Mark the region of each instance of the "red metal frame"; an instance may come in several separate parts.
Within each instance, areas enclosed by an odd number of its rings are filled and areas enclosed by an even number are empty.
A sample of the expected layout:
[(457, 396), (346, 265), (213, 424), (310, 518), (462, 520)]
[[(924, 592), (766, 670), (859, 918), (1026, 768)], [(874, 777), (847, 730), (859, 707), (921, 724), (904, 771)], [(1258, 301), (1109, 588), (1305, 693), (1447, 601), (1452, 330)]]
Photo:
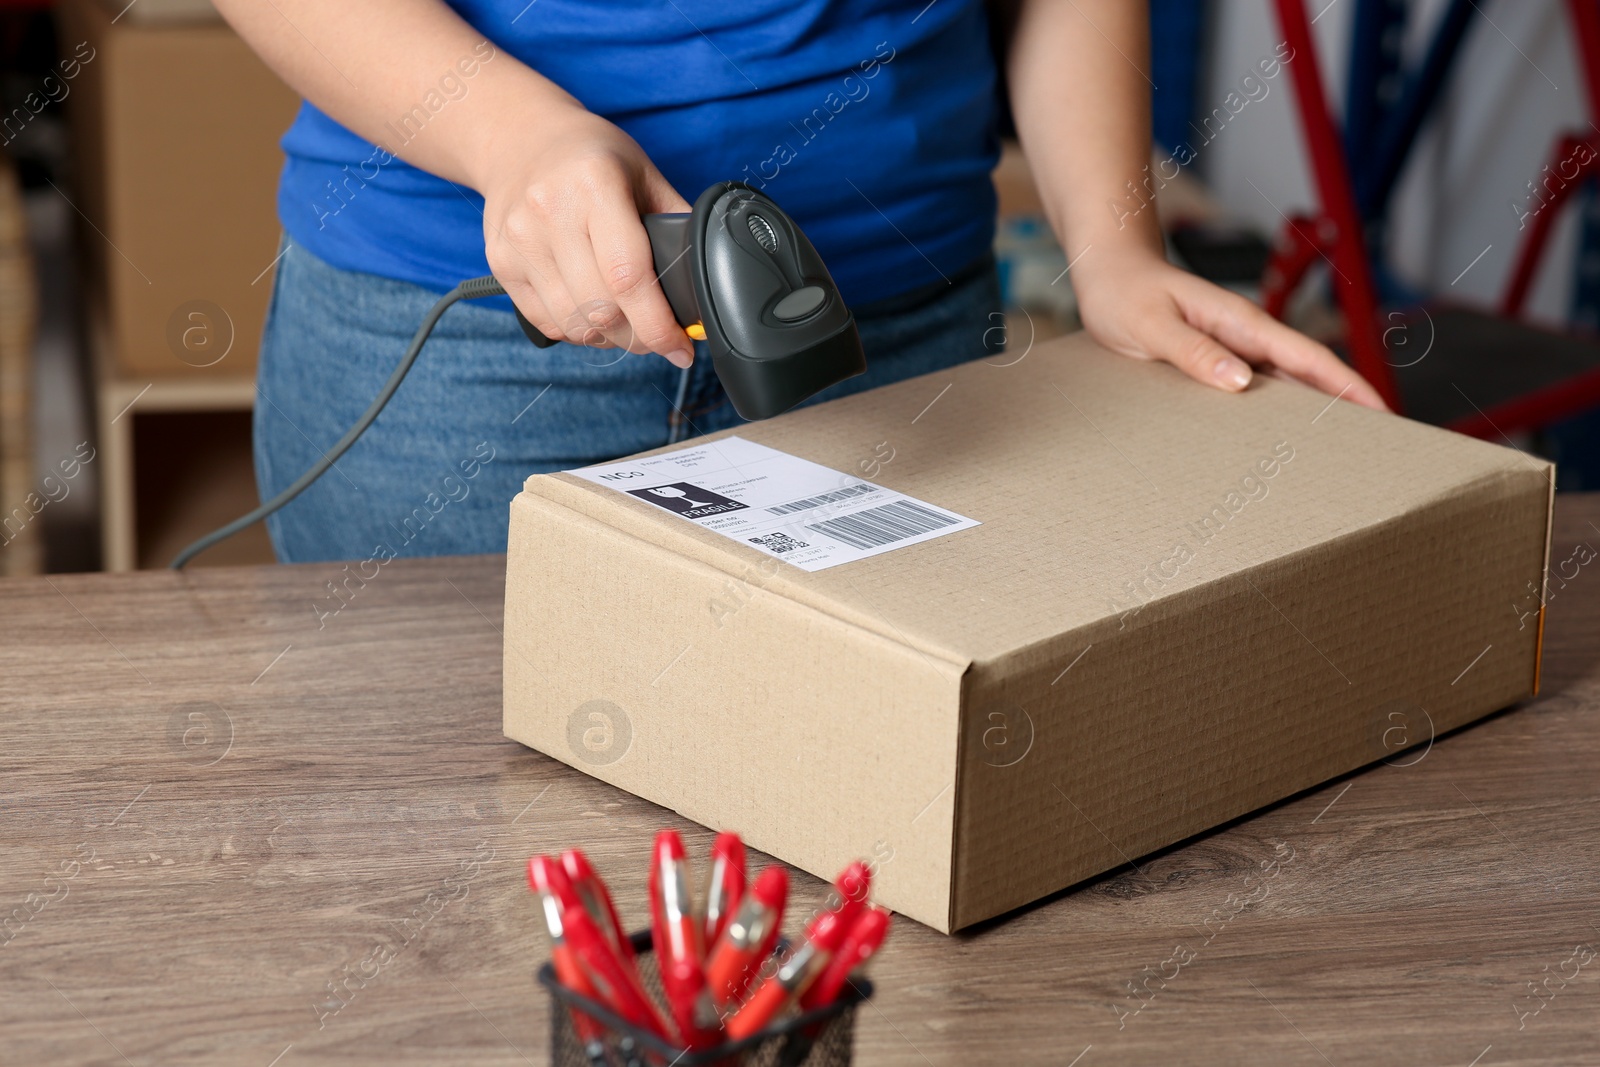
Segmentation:
[[(1563, 208), (1586, 179), (1600, 172), (1600, 137), (1580, 138), (1567, 135), (1559, 139), (1547, 169), (1555, 170), (1559, 184), (1552, 188), (1542, 181), (1536, 186), (1533, 196), (1539, 199), (1537, 210), (1530, 208), (1532, 223), (1523, 241), (1499, 309), (1500, 314), (1508, 318), (1520, 317), (1554, 224)], [(1572, 179), (1562, 177), (1561, 168), (1570, 162), (1577, 170)], [(1578, 159), (1576, 154), (1587, 148), (1587, 162)]]
[[(1586, 179), (1600, 173), (1600, 134), (1569, 134), (1556, 141), (1548, 168), (1555, 169), (1559, 184), (1553, 189), (1541, 181), (1535, 191), (1541, 202), (1530, 229), (1524, 239), (1500, 309), (1502, 315), (1515, 318), (1520, 316), (1555, 222), (1563, 207)], [(1600, 5), (1591, 0), (1569, 0), (1568, 9), (1575, 31), (1574, 36), (1588, 100), (1590, 117), (1600, 121)], [(1570, 162), (1576, 164), (1576, 176), (1569, 179), (1561, 175), (1562, 166)], [(1587, 149), (1588, 162), (1577, 161), (1580, 149)]]
[(1282, 266), (1299, 266), (1301, 276), (1311, 261), (1306, 254), (1306, 245), (1324, 257), (1332, 268), (1331, 284), (1347, 320), (1348, 342), (1352, 362), (1392, 409), (1400, 411), (1400, 399), (1392, 370), (1385, 358), (1378, 318), (1379, 306), (1363, 240), (1361, 223), (1339, 133), (1330, 115), (1310, 25), (1302, 0), (1275, 0), (1279, 21), (1293, 58), (1288, 63), (1296, 90), (1295, 97), (1322, 207), (1313, 227), (1291, 224), (1291, 244)]
[[(1352, 362), (1397, 413), (1402, 409), (1391, 366), (1385, 359), (1375, 284), (1364, 248), (1355, 197), (1337, 128), (1331, 118), (1303, 0), (1274, 0), (1279, 22), (1293, 55), (1290, 65), (1297, 105), (1322, 208), (1316, 216), (1295, 216), (1284, 230), (1263, 278), (1264, 302), (1268, 311), (1281, 318), (1290, 295), (1319, 254), (1334, 267), (1333, 289), (1346, 318)], [(1576, 164), (1576, 175), (1548, 189), (1524, 241), (1498, 311), (1507, 318), (1519, 318), (1557, 216), (1586, 177), (1600, 176), (1600, 132), (1589, 136), (1565, 135), (1555, 145), (1551, 167)], [(1450, 424), (1448, 428), (1484, 439), (1546, 426), (1600, 403), (1600, 371), (1592, 371), (1500, 404)], [(1600, 122), (1600, 0), (1567, 0), (1592, 118)], [(1587, 147), (1587, 162), (1576, 158)]]
[(1450, 422), (1446, 428), (1466, 435), (1488, 440), (1503, 438), (1505, 434), (1541, 427), (1584, 413), (1600, 404), (1600, 369), (1594, 369), (1494, 406), (1486, 412), (1481, 412)]
[(1286, 313), (1288, 301), (1310, 268), (1331, 246), (1334, 228), (1327, 220), (1303, 214), (1297, 214), (1289, 218), (1273, 248), (1262, 278), (1263, 304), (1268, 313), (1281, 320)]

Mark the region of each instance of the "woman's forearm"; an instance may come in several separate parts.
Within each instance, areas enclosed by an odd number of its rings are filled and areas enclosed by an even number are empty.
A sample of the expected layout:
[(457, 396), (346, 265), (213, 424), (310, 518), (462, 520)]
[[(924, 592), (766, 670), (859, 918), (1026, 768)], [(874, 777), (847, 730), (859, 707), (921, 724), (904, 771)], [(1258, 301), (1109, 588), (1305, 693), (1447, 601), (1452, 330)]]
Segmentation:
[(1385, 405), (1375, 390), (1328, 349), (1278, 322), (1248, 300), (1167, 264), (1154, 203), (1157, 188), (1175, 175), (1150, 173), (1151, 86), (1148, 77), (1148, 13), (1144, 0), (1024, 0), (1007, 60), (1016, 124), (1048, 217), (1066, 252), (1081, 320), (1090, 334), (1103, 345), (1128, 357), (1167, 361), (1199, 381), (1233, 392), (1249, 387), (1255, 366), (1381, 411)]
[(215, 0), (217, 8), (234, 28), (292, 88), (343, 125), (414, 166), (481, 191), (498, 152), (508, 150), (511, 139), (541, 136), (541, 128), (582, 107), (568, 93), (494, 45), (439, 0)]
[(412, 165), (483, 194), (485, 255), (489, 268), (527, 319), (552, 339), (662, 354), (682, 368), (692, 361), (692, 348), (658, 285), (641, 213), (687, 211), (688, 205), (626, 132), (586, 110), (574, 97), (490, 42), (439, 0), (215, 0), (224, 17), (288, 84), (342, 125)]
[(1154, 210), (1140, 210), (1128, 184), (1141, 191), (1150, 157), (1150, 85), (1147, 79), (1148, 22), (1146, 5), (1138, 0), (1024, 0), (1009, 52), (1008, 75), (1017, 130), (1051, 222), (1071, 259), (1089, 247), (1102, 252), (1129, 250), (1161, 252), (1161, 238)]

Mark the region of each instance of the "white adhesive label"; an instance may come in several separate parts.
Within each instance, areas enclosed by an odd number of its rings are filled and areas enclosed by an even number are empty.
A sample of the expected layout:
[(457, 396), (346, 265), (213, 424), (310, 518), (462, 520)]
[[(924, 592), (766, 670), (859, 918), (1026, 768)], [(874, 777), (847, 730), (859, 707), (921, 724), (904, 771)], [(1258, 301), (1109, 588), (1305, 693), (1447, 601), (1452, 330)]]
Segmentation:
[(569, 473), (645, 501), (714, 532), (756, 548), (806, 571), (817, 571), (905, 547), (980, 525), (977, 521), (896, 491), (735, 436), (648, 457), (576, 469)]

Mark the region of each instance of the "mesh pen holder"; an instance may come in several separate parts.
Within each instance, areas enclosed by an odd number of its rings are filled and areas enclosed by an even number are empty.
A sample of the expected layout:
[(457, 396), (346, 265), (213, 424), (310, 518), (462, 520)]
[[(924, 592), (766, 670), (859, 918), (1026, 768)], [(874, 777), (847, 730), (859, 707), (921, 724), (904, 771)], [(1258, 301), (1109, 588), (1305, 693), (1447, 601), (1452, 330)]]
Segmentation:
[[(790, 1010), (749, 1038), (689, 1053), (656, 1035), (629, 1024), (602, 1005), (567, 988), (557, 980), (552, 963), (545, 962), (536, 975), (551, 997), (551, 1067), (798, 1067), (848, 1067), (852, 1063), (855, 1009), (874, 992), (870, 980), (853, 977), (833, 1003), (803, 1014)], [(640, 980), (659, 1009), (666, 1004), (650, 931), (631, 934)], [(604, 1033), (586, 1047), (573, 1026), (573, 1011), (589, 1016)]]

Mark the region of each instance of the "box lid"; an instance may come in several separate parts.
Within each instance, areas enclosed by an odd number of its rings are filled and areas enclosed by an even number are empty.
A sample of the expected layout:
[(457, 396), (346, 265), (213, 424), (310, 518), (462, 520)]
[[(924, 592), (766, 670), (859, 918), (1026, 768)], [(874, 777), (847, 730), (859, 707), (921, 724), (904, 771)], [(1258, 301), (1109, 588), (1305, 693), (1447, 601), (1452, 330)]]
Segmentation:
[[(1327, 397), (1305, 386), (1259, 376), (1243, 395), (1206, 389), (1169, 366), (1120, 358), (1079, 334), (1025, 351), (965, 365), (701, 439), (739, 436), (977, 519), (976, 527), (815, 573), (782, 565), (763, 587), (928, 653), (958, 663), (981, 663), (1267, 562), (1284, 559), (1386, 522), (1487, 479), (1549, 479), (1550, 464), (1515, 451)], [(563, 473), (530, 477), (524, 489), (672, 551), (736, 575), (770, 557), (615, 489)]]

